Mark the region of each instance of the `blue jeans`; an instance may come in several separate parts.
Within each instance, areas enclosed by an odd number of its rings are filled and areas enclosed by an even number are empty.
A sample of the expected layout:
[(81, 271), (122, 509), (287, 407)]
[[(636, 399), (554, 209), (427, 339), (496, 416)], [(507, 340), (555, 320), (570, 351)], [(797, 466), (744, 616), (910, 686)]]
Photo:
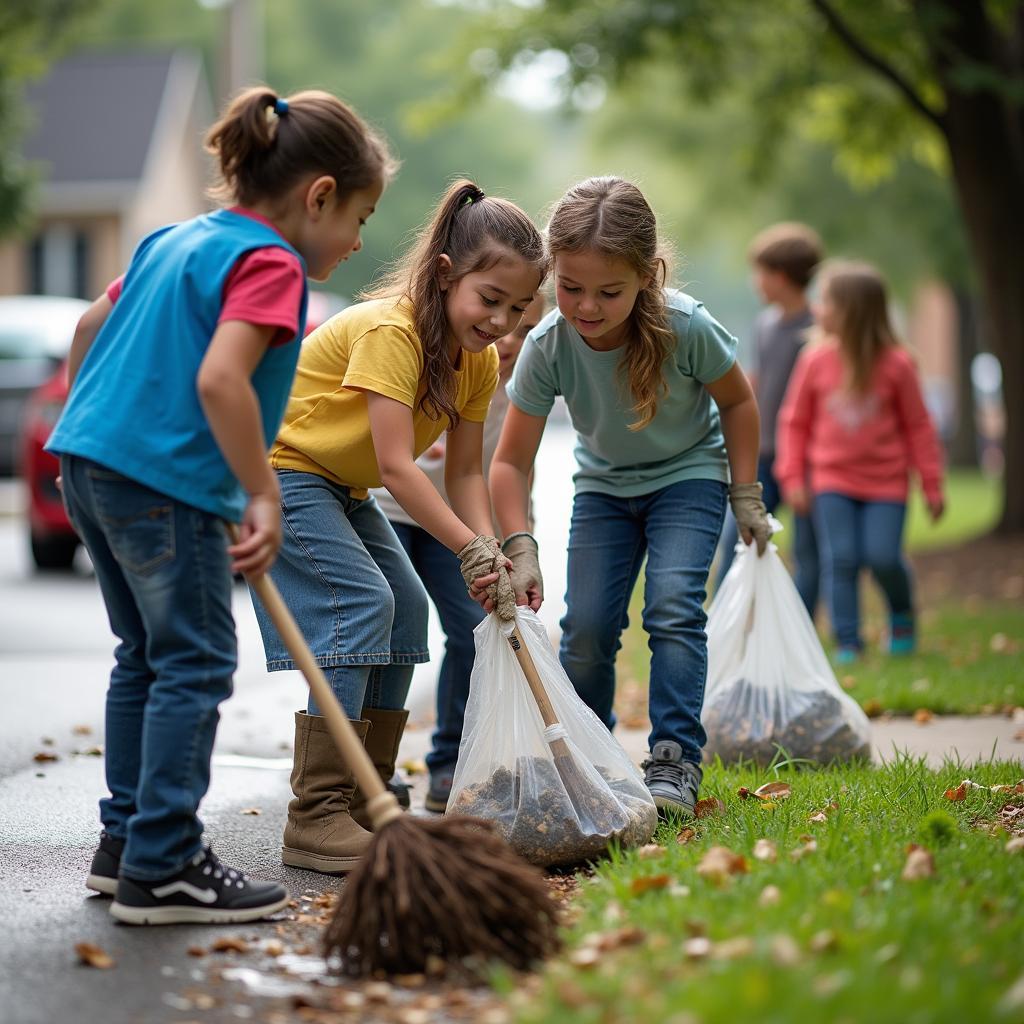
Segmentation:
[[(819, 598), (820, 568), (818, 545), (812, 516), (793, 515), (793, 555), (797, 590), (810, 616), (814, 617)], [(737, 524), (730, 509), (727, 514), (719, 548), (720, 560), (716, 578), (716, 589), (720, 587), (732, 564), (739, 535)], [(763, 484), (763, 498), (768, 514), (774, 513), (782, 502), (781, 492), (773, 473), (774, 456), (760, 456), (758, 463), (758, 480)]]
[(392, 525), (437, 610), (445, 638), (445, 651), (438, 675), (436, 703), (437, 726), (432, 737), (432, 749), (425, 758), (431, 773), (455, 767), (458, 758), (475, 652), (473, 631), (485, 615), (483, 608), (469, 597), (461, 572), (458, 557), (421, 527), (392, 521)]
[(912, 611), (912, 578), (902, 554), (902, 536), (906, 507), (904, 503), (865, 501), (826, 491), (814, 496), (814, 512), (824, 566), (824, 586), (829, 601), (833, 630), (838, 644), (843, 647), (861, 649), (858, 579), (861, 568), (869, 568), (886, 596), (891, 615), (910, 615)]
[[(373, 498), (353, 499), (348, 489), (315, 474), (280, 470), (283, 543), (271, 575), (350, 720), (360, 719), (363, 707), (403, 709), (416, 663), (429, 661), (427, 646), (427, 595), (394, 531)], [(256, 596), (252, 597), (263, 639), (268, 671), (290, 670), (296, 667)], [(309, 714), (321, 714), (311, 695), (308, 704)]]
[(699, 763), (706, 736), (700, 721), (707, 667), (704, 601), (707, 578), (721, 530), (727, 498), (727, 486), (714, 480), (685, 480), (644, 496), (628, 498), (593, 492), (578, 493), (574, 500), (568, 550), (566, 614), (562, 621), (560, 660), (579, 695), (610, 729), (614, 727), (615, 659), (623, 629), (628, 625), (628, 605), (643, 559), (647, 555), (643, 617), (651, 654), (649, 687), (650, 741), (674, 740), (682, 746), (684, 759)]
[(238, 649), (231, 607), (232, 582), (225, 524), (216, 516), (181, 503), (83, 458), (62, 456), (61, 467), (64, 500), (72, 522), (90, 554), (117, 644), (106, 702), (105, 770), (110, 796), (100, 801), (101, 820), (108, 834), (126, 840), (120, 868), (126, 876), (142, 880), (159, 880), (180, 871), (200, 849), (203, 827), (196, 811), (209, 786), (210, 762), (221, 702), (231, 694)]

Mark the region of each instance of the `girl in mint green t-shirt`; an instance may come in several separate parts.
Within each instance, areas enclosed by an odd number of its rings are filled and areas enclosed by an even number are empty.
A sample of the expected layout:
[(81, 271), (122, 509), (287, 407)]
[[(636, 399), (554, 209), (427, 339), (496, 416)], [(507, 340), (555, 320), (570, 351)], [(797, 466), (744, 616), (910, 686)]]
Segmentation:
[(651, 758), (643, 764), (651, 793), (661, 809), (691, 815), (696, 801), (705, 734), (700, 722), (707, 663), (704, 603), (707, 578), (729, 499), (744, 540), (764, 550), (770, 531), (756, 476), (759, 435), (759, 413), (750, 386), (735, 360), (735, 341), (693, 297), (665, 288), (667, 265), (658, 241), (655, 216), (639, 189), (620, 178), (602, 177), (578, 183), (557, 203), (548, 228), (558, 306), (529, 335), (507, 391), (511, 405), (489, 475), (494, 507), (506, 538), (503, 548), (515, 566), (511, 576), (519, 601), (537, 609), (544, 598), (535, 540), (528, 532), (528, 479), (554, 397), (562, 394), (577, 432), (575, 494), (569, 542), (566, 603), (560, 659), (581, 698), (612, 728), (616, 657), (633, 587), (646, 554), (643, 621), (651, 650), (649, 698)]

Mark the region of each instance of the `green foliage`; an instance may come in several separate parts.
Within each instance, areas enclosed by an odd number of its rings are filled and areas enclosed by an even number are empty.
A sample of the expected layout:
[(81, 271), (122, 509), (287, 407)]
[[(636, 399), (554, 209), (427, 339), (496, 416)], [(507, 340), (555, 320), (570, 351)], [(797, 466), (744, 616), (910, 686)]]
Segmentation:
[(30, 212), (31, 191), (34, 180), (33, 170), (19, 155), (19, 141), (27, 126), (22, 96), (24, 83), (42, 74), (48, 63), (68, 40), (84, 12), (93, 6), (95, 0), (6, 0), (0, 9), (0, 238), (23, 227)]

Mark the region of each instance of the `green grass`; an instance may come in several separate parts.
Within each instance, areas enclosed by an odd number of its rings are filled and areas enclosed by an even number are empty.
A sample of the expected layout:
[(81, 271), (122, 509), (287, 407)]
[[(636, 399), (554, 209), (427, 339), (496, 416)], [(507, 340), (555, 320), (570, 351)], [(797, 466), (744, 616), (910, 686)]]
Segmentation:
[[(1024, 799), (972, 789), (961, 804), (945, 800), (944, 791), (968, 777), (984, 785), (1015, 783), (1024, 772), (1020, 763), (990, 763), (970, 768), (950, 763), (933, 772), (914, 759), (902, 758), (881, 768), (859, 766), (800, 772), (778, 769), (777, 776), (792, 784), (792, 799), (771, 805), (736, 796), (739, 785), (751, 789), (777, 774), (712, 766), (701, 792), (724, 800), (724, 812), (693, 822), (697, 834), (684, 845), (676, 841), (675, 830), (663, 826), (656, 837), (665, 849), (651, 859), (632, 851), (611, 857), (582, 883), (565, 953), (546, 968), (536, 988), (522, 987), (500, 978), (518, 1024), (710, 1024), (727, 1020), (785, 1024), (911, 1022), (1024, 1021), (1022, 936), (1024, 851), (1006, 852), (1007, 831), (996, 824), (1002, 804), (1024, 805)], [(698, 875), (696, 867), (715, 844), (745, 856), (748, 870), (716, 884)], [(910, 882), (900, 878), (911, 842), (924, 845), (934, 856), (935, 875)], [(586, 937), (627, 927), (641, 930), (635, 943), (588, 957)], [(757, 861), (751, 853), (759, 838), (776, 843), (778, 862)], [(710, 940), (710, 955), (691, 959), (683, 945), (697, 935)], [(790, 852), (806, 847), (805, 837), (814, 837), (818, 849), (795, 861)], [(764, 905), (762, 894), (769, 885), (779, 889), (779, 902)], [(834, 803), (824, 823), (811, 823), (809, 815)]]

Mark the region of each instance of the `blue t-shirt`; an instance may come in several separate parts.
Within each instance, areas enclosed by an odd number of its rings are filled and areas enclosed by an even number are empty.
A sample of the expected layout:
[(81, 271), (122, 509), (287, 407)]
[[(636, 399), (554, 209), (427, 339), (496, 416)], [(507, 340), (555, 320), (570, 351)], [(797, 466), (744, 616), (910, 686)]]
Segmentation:
[[(60, 419), (46, 447), (49, 451), (86, 457), (177, 500), (236, 522), (240, 520), (248, 499), (220, 451), (200, 403), (195, 380), (218, 323), (226, 278), (243, 254), (265, 247), (281, 247), (293, 253), (306, 270), (300, 254), (270, 225), (231, 210), (219, 210), (151, 233), (139, 245), (125, 274), (123, 290), (86, 355)], [(304, 286), (295, 340), (267, 348), (251, 379), (260, 404), (264, 442), (268, 449), (276, 435), (291, 387), (304, 331), (308, 293)]]
[(629, 430), (636, 417), (626, 378), (619, 368), (625, 348), (602, 352), (592, 349), (556, 308), (528, 336), (507, 389), (511, 403), (528, 415), (547, 416), (557, 395), (563, 396), (577, 434), (575, 483), (577, 492), (596, 491), (627, 497), (648, 494), (685, 479), (729, 480), (728, 462), (717, 408), (703, 385), (721, 378), (735, 363), (736, 341), (697, 300), (679, 291), (665, 290), (668, 319), (678, 341), (662, 367), (668, 392), (660, 398), (655, 417), (643, 430)]

